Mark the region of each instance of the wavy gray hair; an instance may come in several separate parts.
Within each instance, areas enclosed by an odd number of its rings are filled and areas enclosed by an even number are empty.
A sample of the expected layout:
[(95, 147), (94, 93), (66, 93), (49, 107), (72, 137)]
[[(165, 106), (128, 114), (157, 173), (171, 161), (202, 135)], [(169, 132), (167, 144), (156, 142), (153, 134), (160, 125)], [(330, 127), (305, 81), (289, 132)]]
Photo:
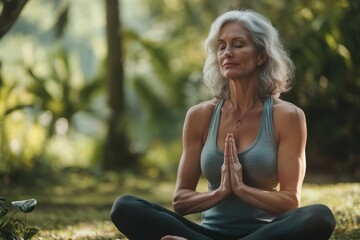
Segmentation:
[(230, 98), (229, 81), (221, 74), (217, 59), (217, 40), (221, 29), (227, 22), (241, 22), (249, 30), (255, 45), (258, 52), (265, 52), (267, 56), (267, 60), (259, 69), (258, 91), (259, 97), (263, 99), (268, 96), (278, 96), (282, 93), (290, 90), (292, 78), (294, 77), (294, 65), (283, 45), (279, 37), (277, 29), (273, 26), (268, 18), (252, 10), (232, 10), (221, 15), (212, 23), (209, 34), (205, 42), (205, 46), (207, 54), (203, 69), (204, 79), (204, 83), (210, 88), (210, 92), (217, 98)]

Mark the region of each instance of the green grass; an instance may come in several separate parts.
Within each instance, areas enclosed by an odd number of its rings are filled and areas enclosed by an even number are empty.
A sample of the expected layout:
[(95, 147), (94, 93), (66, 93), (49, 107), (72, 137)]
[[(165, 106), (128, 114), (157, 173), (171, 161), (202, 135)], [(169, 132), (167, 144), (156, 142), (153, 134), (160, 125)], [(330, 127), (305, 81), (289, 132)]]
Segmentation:
[[(28, 223), (33, 226), (41, 227), (40, 234), (33, 239), (55, 239), (104, 240), (125, 239), (114, 227), (109, 218), (109, 213), (112, 203), (117, 196), (124, 193), (130, 193), (146, 198), (170, 208), (174, 184), (174, 180), (162, 181), (140, 177), (130, 174), (123, 174), (119, 177), (116, 173), (96, 176), (88, 173), (67, 172), (58, 174), (58, 182), (44, 179), (34, 187), (28, 183), (14, 186), (10, 185), (0, 189), (0, 195), (6, 197), (8, 201), (19, 200), (29, 198), (35, 198), (39, 201), (36, 209), (27, 216)], [(335, 215), (337, 226), (331, 239), (360, 239), (360, 183), (346, 183), (318, 184), (304, 183), (302, 205), (307, 205), (317, 203), (323, 203), (330, 207)], [(196, 222), (199, 218), (199, 214), (188, 216)], [(205, 189), (206, 185), (202, 182), (201, 189)]]

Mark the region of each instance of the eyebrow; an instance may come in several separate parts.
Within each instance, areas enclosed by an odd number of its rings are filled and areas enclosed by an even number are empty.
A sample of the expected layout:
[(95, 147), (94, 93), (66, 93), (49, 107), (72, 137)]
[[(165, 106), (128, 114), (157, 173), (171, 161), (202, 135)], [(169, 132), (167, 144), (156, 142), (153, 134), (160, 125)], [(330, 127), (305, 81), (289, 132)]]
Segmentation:
[[(239, 36), (240, 37), (235, 37), (231, 39), (231, 41), (242, 40), (248, 41), (245, 37)], [(220, 38), (216, 41), (218, 43), (225, 42), (225, 40)]]

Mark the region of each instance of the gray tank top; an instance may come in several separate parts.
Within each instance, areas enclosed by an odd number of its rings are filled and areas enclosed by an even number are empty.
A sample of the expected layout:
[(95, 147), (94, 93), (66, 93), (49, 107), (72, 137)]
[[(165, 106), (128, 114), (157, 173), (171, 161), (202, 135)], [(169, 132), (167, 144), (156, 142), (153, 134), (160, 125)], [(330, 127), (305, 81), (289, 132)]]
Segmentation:
[[(273, 98), (269, 97), (264, 100), (260, 126), (257, 137), (251, 146), (244, 151), (238, 154), (239, 161), (241, 162), (243, 169), (243, 177), (244, 183), (250, 186), (261, 189), (271, 191), (275, 189), (278, 183), (277, 164), (277, 148), (278, 146), (273, 127), (273, 115), (272, 111), (273, 105)], [(203, 212), (201, 225), (211, 229), (225, 234), (236, 235), (245, 235), (261, 227), (265, 224), (270, 222), (275, 216), (251, 205), (241, 200), (234, 195), (232, 195), (215, 206)], [(210, 124), (208, 135), (201, 154), (201, 171), (208, 181), (209, 192), (219, 188), (221, 176), (221, 167), (223, 163), (224, 153), (217, 148), (217, 139), (219, 123), (221, 115), (221, 109), (224, 103), (224, 99), (220, 99), (215, 107)]]

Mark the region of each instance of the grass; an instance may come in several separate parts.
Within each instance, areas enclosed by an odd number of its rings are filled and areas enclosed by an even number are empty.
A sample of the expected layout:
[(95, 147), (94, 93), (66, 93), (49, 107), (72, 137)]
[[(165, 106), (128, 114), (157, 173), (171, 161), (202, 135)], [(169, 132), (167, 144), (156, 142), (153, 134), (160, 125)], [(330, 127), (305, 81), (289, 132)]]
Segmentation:
[[(116, 174), (96, 175), (86, 172), (67, 172), (57, 175), (59, 180), (54, 182), (46, 179), (35, 185), (26, 184), (8, 185), (0, 190), (0, 195), (6, 197), (8, 201), (19, 200), (29, 198), (35, 198), (39, 201), (36, 209), (28, 215), (28, 223), (33, 226), (41, 227), (40, 233), (34, 239), (103, 240), (126, 239), (116, 229), (109, 219), (109, 213), (112, 203), (117, 196), (124, 193), (130, 193), (146, 198), (170, 208), (174, 184), (174, 180), (162, 181), (136, 176), (132, 174), (124, 174), (120, 176)], [(307, 205), (317, 203), (323, 203), (331, 208), (335, 216), (337, 223), (335, 231), (330, 239), (360, 239), (360, 183), (325, 183), (321, 184), (304, 182), (302, 205)], [(199, 215), (195, 214), (188, 217), (195, 221), (199, 220)], [(203, 190), (207, 187), (204, 183), (199, 187)]]

